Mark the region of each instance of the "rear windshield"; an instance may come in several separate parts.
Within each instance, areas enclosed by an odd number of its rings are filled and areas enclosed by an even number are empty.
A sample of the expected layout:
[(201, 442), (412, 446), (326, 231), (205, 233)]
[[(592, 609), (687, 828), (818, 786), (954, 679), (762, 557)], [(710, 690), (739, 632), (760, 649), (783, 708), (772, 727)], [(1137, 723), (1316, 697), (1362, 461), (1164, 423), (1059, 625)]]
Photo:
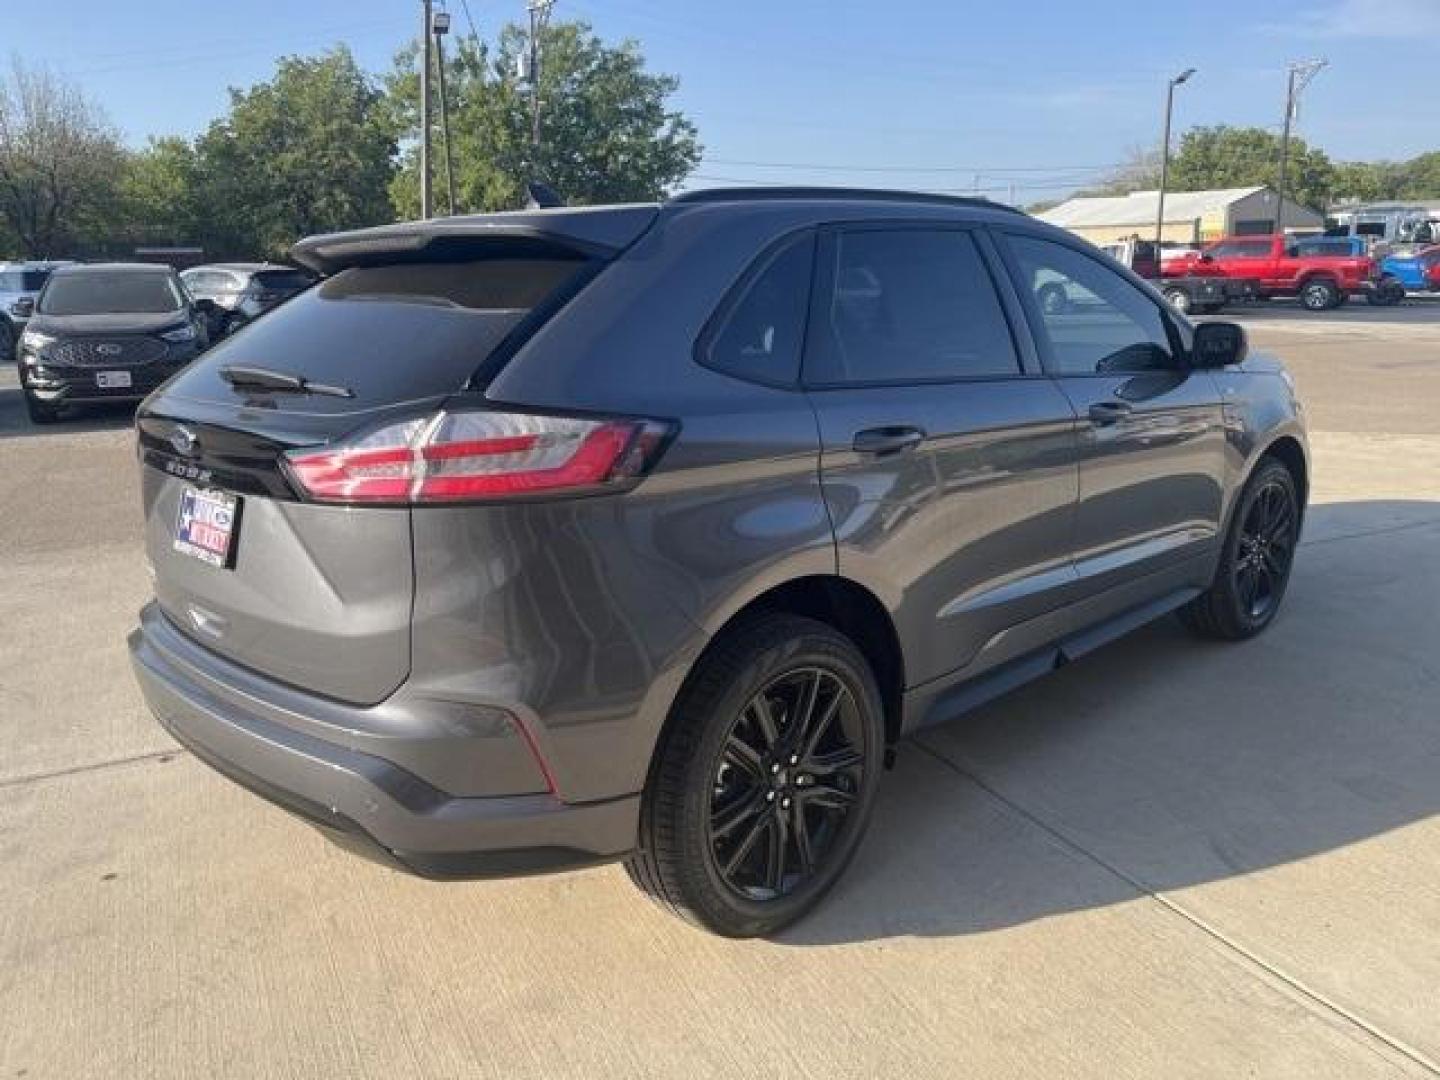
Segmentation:
[(182, 297), (169, 273), (110, 271), (89, 271), (82, 273), (63, 274), (52, 277), (40, 299), (39, 310), (43, 313), (60, 316), (85, 315), (108, 313), (164, 313), (178, 310), (182, 305)]
[(51, 272), (42, 270), (28, 270), (26, 271), (0, 271), (0, 292), (38, 292), (44, 285)]
[(273, 270), (256, 272), (253, 276), (254, 283), (263, 289), (279, 291), (297, 291), (305, 289), (313, 283), (313, 278), (299, 270)]
[(590, 264), (582, 259), (550, 258), (494, 258), (470, 262), (416, 263), (347, 269), (323, 281), (218, 344), (171, 385), (176, 395), (207, 400), (236, 402), (238, 392), (218, 376), (225, 365), (258, 366), (349, 389), (355, 395), (348, 399), (310, 395), (273, 395), (277, 409), (334, 412), (436, 396), (462, 390), (492, 352), (532, 309), (569, 285)]

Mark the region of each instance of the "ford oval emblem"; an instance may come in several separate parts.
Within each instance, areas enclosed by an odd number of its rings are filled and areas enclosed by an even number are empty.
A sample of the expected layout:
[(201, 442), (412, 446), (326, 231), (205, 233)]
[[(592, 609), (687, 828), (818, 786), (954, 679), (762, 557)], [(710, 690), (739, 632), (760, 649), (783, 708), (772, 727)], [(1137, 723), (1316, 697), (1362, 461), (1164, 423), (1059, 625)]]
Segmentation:
[(168, 437), (173, 448), (181, 455), (189, 456), (195, 453), (198, 446), (198, 437), (189, 429), (182, 425), (177, 425)]

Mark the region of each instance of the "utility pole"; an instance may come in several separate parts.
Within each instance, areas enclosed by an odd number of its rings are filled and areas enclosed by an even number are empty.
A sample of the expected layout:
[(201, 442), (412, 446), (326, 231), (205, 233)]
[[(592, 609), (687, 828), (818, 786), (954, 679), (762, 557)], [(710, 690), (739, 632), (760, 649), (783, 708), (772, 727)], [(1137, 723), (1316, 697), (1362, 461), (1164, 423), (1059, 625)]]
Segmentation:
[(443, 49), (443, 37), (450, 29), (450, 14), (444, 10), (433, 14), (432, 25), (436, 54), (439, 98), (441, 117), (441, 124), (444, 147), (444, 160), (447, 189), (448, 216), (454, 216), (456, 209), (452, 151), (445, 78), (445, 61)]
[(1310, 82), (1329, 63), (1324, 58), (1292, 63), (1288, 67), (1287, 99), (1282, 134), (1278, 178), (1278, 198), (1275, 229), (1276, 234), (1284, 234), (1283, 217), (1286, 197), (1288, 154), (1292, 123), (1297, 113), (1299, 96)]
[(1168, 176), (1168, 168), (1171, 140), (1171, 126), (1175, 88), (1189, 80), (1195, 73), (1196, 69), (1189, 68), (1168, 81), (1163, 126), (1163, 132), (1161, 150), (1161, 173), (1158, 192), (1155, 243), (1156, 247), (1155, 256), (1158, 263), (1163, 238), (1164, 207)]
[(422, 0), (422, 50), (420, 74), (420, 121), (421, 133), (420, 156), (420, 179), (421, 219), (429, 219), (432, 215), (430, 158), (431, 125), (430, 120), (430, 91), (432, 0)]
[(528, 65), (522, 61), (523, 73), (530, 83), (532, 100), (531, 163), (532, 179), (538, 179), (540, 158), (541, 130), (540, 65), (541, 60), (540, 37), (548, 23), (554, 0), (530, 0), (527, 6), (529, 18)]

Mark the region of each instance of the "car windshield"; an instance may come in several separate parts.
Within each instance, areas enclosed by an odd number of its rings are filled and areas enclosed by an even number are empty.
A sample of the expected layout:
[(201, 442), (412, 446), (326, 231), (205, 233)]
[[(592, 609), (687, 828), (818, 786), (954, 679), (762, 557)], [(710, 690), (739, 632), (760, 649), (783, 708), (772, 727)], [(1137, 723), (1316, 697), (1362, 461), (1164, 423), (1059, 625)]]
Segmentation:
[(178, 310), (182, 305), (182, 296), (167, 272), (90, 271), (82, 273), (63, 274), (52, 277), (40, 299), (39, 309), (42, 313), (59, 316), (86, 315), (108, 313), (164, 313)]

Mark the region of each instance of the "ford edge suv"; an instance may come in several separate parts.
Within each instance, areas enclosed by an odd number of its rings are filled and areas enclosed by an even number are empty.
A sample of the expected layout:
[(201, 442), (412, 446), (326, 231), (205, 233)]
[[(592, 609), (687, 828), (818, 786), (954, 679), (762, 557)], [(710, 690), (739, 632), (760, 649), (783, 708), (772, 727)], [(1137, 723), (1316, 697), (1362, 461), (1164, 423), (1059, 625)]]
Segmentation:
[[(814, 906), (856, 852), (892, 749), (904, 735), (949, 719), (1171, 611), (1211, 638), (1246, 639), (1271, 623), (1283, 599), (1306, 503), (1308, 468), (1300, 405), (1281, 366), (1247, 351), (1243, 329), (1226, 323), (1192, 326), (1143, 281), (1064, 232), (984, 201), (844, 189), (699, 191), (656, 205), (550, 209), (433, 220), (306, 239), (292, 253), (324, 280), (217, 347), (149, 397), (137, 414), (147, 546), (156, 593), (129, 639), (135, 670), (153, 713), (197, 757), (349, 846), (422, 875), (444, 878), (515, 874), (623, 859), (638, 886), (679, 914), (727, 936), (769, 934)], [(1075, 302), (1046, 311), (1036, 292), (1059, 279)]]

